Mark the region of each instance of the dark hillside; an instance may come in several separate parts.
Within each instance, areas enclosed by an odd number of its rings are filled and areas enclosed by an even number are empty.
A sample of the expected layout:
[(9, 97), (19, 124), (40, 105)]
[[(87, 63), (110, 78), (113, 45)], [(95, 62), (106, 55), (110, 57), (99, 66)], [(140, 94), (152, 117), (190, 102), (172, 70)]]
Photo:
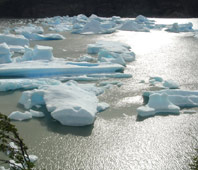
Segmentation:
[(79, 14), (84, 14), (88, 16), (93, 13), (100, 16), (112, 16), (116, 15), (124, 17), (135, 17), (140, 14), (147, 16), (154, 17), (198, 17), (198, 0), (112, 0), (53, 0), (0, 0), (0, 17), (17, 17), (21, 18), (38, 17), (43, 17), (61, 15), (61, 16), (65, 15), (69, 15), (71, 16)]

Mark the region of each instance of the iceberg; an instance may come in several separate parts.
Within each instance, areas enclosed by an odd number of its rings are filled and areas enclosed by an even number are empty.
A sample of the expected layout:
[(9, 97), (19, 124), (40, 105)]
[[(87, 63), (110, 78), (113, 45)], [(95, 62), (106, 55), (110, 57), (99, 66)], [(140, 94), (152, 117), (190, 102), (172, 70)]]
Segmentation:
[(6, 43), (8, 45), (16, 45), (25, 46), (29, 46), (29, 40), (27, 39), (22, 35), (6, 34), (0, 34), (0, 43)]
[(43, 34), (44, 31), (42, 27), (41, 26), (37, 26), (32, 24), (28, 24), (27, 26), (15, 27), (14, 30), (17, 34), (23, 34), (24, 32), (33, 33)]
[(51, 114), (52, 117), (63, 125), (74, 126), (83, 126), (93, 124), (94, 121), (96, 117), (98, 102), (98, 100), (96, 96), (93, 92), (88, 92), (88, 91), (81, 88), (77, 83), (71, 81), (67, 83), (55, 86), (46, 86), (42, 88), (38, 89), (35, 89), (31, 91), (24, 91), (20, 99), (19, 103), (23, 104), (26, 109), (30, 109), (32, 107), (36, 105), (42, 105), (42, 104), (46, 105), (47, 109)]
[(193, 24), (190, 22), (186, 24), (182, 24), (174, 23), (170, 28), (166, 29), (166, 31), (171, 32), (179, 33), (180, 32), (194, 32), (193, 28)]
[[(37, 45), (33, 48), (35, 49), (33, 49), (26, 47), (25, 48), (25, 52), (21, 59), (23, 61), (39, 60), (47, 60), (49, 61), (53, 59), (53, 54), (52, 52), (53, 48), (48, 46), (43, 46)], [(20, 61), (19, 57), (18, 60)]]
[(28, 90), (36, 88), (39, 88), (40, 86), (49, 85), (58, 85), (62, 83), (60, 81), (46, 78), (41, 78), (39, 79), (0, 79), (0, 91), (6, 91), (22, 89)]
[(166, 88), (173, 89), (178, 89), (179, 87), (179, 85), (175, 82), (172, 80), (166, 80), (163, 82), (163, 86)]
[(154, 91), (148, 91), (143, 93), (144, 100), (145, 99), (150, 98), (150, 95), (155, 94), (163, 94), (163, 93), (167, 95), (168, 96), (168, 100), (175, 105), (181, 107), (181, 108), (190, 107), (197, 107), (198, 105), (198, 91), (191, 91), (175, 89), (166, 89), (168, 90)]
[(110, 107), (108, 103), (102, 102), (100, 103), (98, 103), (97, 110), (99, 112), (101, 112), (109, 108)]
[(32, 114), (31, 114), (28, 112), (24, 112), (24, 113), (19, 111), (15, 111), (11, 113), (8, 117), (8, 118), (12, 120), (16, 120), (20, 121), (27, 120), (32, 118)]
[(140, 117), (144, 118), (148, 117), (153, 116), (158, 113), (163, 114), (179, 114), (180, 112), (180, 108), (174, 104), (169, 101), (168, 95), (163, 93), (161, 94), (154, 94), (150, 95), (148, 104), (146, 106), (142, 106), (137, 109), (138, 115)]
[(65, 38), (65, 37), (59, 34), (39, 34), (35, 33), (23, 32), (22, 35), (26, 38), (32, 40), (41, 40), (39, 41), (44, 40), (42, 41), (47, 40), (64, 40)]
[(1, 45), (0, 43), (0, 64), (5, 63), (11, 63), (12, 62), (11, 58), (12, 54), (10, 51), (10, 49), (6, 43), (2, 43)]
[(37, 111), (30, 109), (29, 113), (33, 116), (31, 117), (38, 117), (36, 118), (44, 117), (45, 116), (43, 112)]
[(53, 59), (52, 61), (40, 60), (28, 61), (18, 62), (6, 64), (0, 64), (0, 76), (3, 77), (19, 77), (17, 78), (24, 77), (42, 77), (63, 76), (67, 76), (95, 74), (101, 74), (108, 73), (108, 74), (112, 73), (123, 72), (124, 71), (124, 67), (118, 64), (109, 64), (103, 63), (99, 64), (99, 63), (94, 64), (84, 63), (72, 62), (68, 62), (62, 59)]
[(127, 21), (120, 26), (119, 29), (120, 30), (127, 31), (131, 31), (146, 32), (150, 32), (149, 28), (147, 28), (144, 24), (140, 24), (132, 20), (129, 20)]

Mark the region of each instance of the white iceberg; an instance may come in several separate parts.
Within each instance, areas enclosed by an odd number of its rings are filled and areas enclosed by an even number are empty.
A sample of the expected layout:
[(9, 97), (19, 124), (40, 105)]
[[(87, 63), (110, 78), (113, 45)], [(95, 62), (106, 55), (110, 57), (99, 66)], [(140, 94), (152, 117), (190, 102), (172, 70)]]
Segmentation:
[(189, 91), (185, 90), (171, 89), (166, 89), (168, 90), (155, 91), (151, 91), (145, 92), (144, 91), (143, 96), (146, 100), (146, 98), (150, 98), (150, 95), (155, 94), (167, 94), (168, 98), (169, 101), (175, 105), (176, 105), (182, 108), (185, 107), (197, 107), (198, 105), (198, 91)]
[(163, 86), (166, 88), (173, 89), (178, 89), (179, 87), (179, 85), (175, 82), (172, 80), (166, 80), (163, 82)]
[(99, 112), (101, 112), (109, 108), (110, 107), (108, 103), (102, 102), (100, 103), (98, 103), (97, 110)]
[(36, 45), (34, 48), (34, 49), (26, 47), (25, 50), (25, 52), (21, 59), (23, 61), (39, 60), (49, 60), (49, 61), (53, 59), (53, 54), (52, 52), (53, 48), (48, 46), (44, 46)]
[(118, 64), (112, 64), (100, 63), (102, 64), (96, 63), (97, 64), (88, 63), (68, 62), (62, 59), (55, 59), (51, 61), (41, 60), (28, 61), (20, 62), (5, 64), (1, 64), (0, 67), (0, 76), (5, 77), (42, 77), (63, 76), (67, 76), (95, 74), (113, 73), (122, 72), (124, 71), (124, 67)]
[(33, 116), (31, 117), (38, 117), (36, 118), (44, 117), (45, 116), (43, 112), (37, 111), (30, 109), (29, 113)]
[(6, 91), (22, 89), (28, 90), (40, 87), (40, 86), (49, 85), (57, 85), (61, 84), (61, 82), (57, 80), (49, 79), (45, 78), (41, 78), (39, 79), (0, 79), (0, 91)]
[(146, 117), (153, 116), (158, 113), (162, 114), (179, 114), (180, 112), (180, 108), (169, 101), (169, 99), (167, 94), (161, 93), (163, 94), (154, 94), (150, 95), (148, 104), (146, 106), (142, 106), (137, 109), (138, 115), (138, 116), (142, 117)]
[(54, 86), (45, 86), (45, 87), (41, 89), (37, 89), (30, 91), (23, 92), (23, 93), (19, 102), (20, 103), (24, 105), (24, 107), (28, 109), (36, 105), (38, 105), (45, 104), (52, 117), (57, 120), (62, 124), (64, 125), (75, 126), (83, 126), (91, 124), (93, 124), (94, 121), (96, 116), (98, 103), (98, 100), (96, 96), (93, 92), (89, 92), (83, 89), (76, 83), (72, 82), (68, 82), (68, 83), (60, 85)]
[(32, 118), (32, 114), (31, 114), (28, 112), (24, 112), (24, 113), (19, 111), (15, 111), (11, 113), (8, 117), (8, 118), (12, 120), (16, 120), (20, 121), (27, 120)]
[(129, 20), (124, 23), (119, 27), (119, 30), (128, 31), (132, 31), (145, 32), (149, 32), (150, 30), (143, 24), (138, 23), (132, 20)]
[(28, 24), (27, 26), (15, 27), (14, 30), (17, 34), (23, 34), (25, 32), (31, 33), (35, 33), (42, 34), (44, 31), (42, 27), (41, 26), (37, 26), (32, 24)]
[(9, 45), (15, 45), (26, 46), (24, 45), (29, 46), (29, 40), (27, 39), (22, 35), (6, 34), (0, 34), (0, 43), (5, 43)]
[(12, 62), (11, 58), (12, 54), (10, 51), (10, 49), (6, 43), (2, 43), (1, 45), (0, 43), (0, 64), (4, 63), (8, 63)]
[(39, 41), (44, 40), (42, 41), (47, 40), (64, 40), (65, 38), (65, 37), (61, 35), (56, 33), (57, 34), (40, 34), (34, 33), (24, 32), (22, 33), (25, 38), (32, 40), (41, 40)]
[(182, 24), (174, 23), (170, 28), (166, 29), (166, 31), (171, 32), (179, 33), (180, 32), (194, 32), (193, 28), (193, 24), (190, 22), (186, 24)]

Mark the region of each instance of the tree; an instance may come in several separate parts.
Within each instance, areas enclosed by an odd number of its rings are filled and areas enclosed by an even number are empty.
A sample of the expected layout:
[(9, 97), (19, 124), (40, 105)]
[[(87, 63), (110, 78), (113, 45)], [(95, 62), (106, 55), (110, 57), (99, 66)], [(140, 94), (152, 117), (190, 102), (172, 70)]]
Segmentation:
[[(6, 116), (0, 113), (0, 152), (3, 152), (6, 156), (5, 160), (0, 158), (0, 163), (3, 164), (9, 164), (12, 168), (14, 170), (32, 170), (34, 166), (34, 165), (30, 160), (29, 156), (27, 152), (28, 148), (27, 147), (24, 143), (22, 138), (20, 137), (16, 127), (14, 126), (16, 125), (11, 124), (9, 118)], [(9, 160), (11, 159), (12, 161)]]

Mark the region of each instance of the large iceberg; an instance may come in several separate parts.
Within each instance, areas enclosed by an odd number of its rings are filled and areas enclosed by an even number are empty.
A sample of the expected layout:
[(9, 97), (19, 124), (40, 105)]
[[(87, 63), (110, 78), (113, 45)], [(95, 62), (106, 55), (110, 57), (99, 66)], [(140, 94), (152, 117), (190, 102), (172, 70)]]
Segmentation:
[(31, 91), (27, 91), (23, 92), (23, 93), (19, 102), (19, 103), (23, 104), (26, 109), (30, 109), (32, 107), (36, 105), (46, 105), (47, 109), (51, 114), (52, 117), (57, 120), (62, 124), (64, 125), (75, 126), (83, 126), (88, 125), (93, 123), (96, 117), (97, 110), (98, 104), (98, 100), (96, 96), (93, 92), (90, 92), (81, 88), (78, 84), (72, 81), (68, 82), (68, 83), (55, 86), (44, 86), (43, 88), (37, 89)]
[(170, 102), (167, 94), (161, 93), (163, 94), (154, 94), (150, 95), (148, 104), (146, 106), (142, 106), (137, 109), (138, 115), (140, 117), (148, 117), (153, 116), (158, 113), (163, 114), (161, 113), (166, 114), (170, 113), (173, 114), (179, 114), (180, 108), (174, 104)]
[(41, 60), (27, 61), (11, 63), (7, 64), (1, 64), (0, 67), (0, 76), (5, 77), (44, 77), (61, 76), (65, 76), (93, 74), (114, 73), (118, 72), (122, 72), (124, 71), (124, 67), (118, 64), (112, 64), (100, 63), (102, 64), (96, 63), (97, 64), (88, 63), (68, 62), (64, 60), (60, 59), (55, 59), (51, 61)]
[(10, 51), (10, 49), (6, 43), (2, 43), (1, 45), (0, 43), (0, 64), (4, 63), (8, 63), (12, 62), (11, 58), (12, 54)]
[(25, 46), (25, 45), (29, 46), (29, 40), (27, 39), (22, 35), (6, 34), (0, 34), (0, 43), (5, 43), (9, 45), (16, 45)]

